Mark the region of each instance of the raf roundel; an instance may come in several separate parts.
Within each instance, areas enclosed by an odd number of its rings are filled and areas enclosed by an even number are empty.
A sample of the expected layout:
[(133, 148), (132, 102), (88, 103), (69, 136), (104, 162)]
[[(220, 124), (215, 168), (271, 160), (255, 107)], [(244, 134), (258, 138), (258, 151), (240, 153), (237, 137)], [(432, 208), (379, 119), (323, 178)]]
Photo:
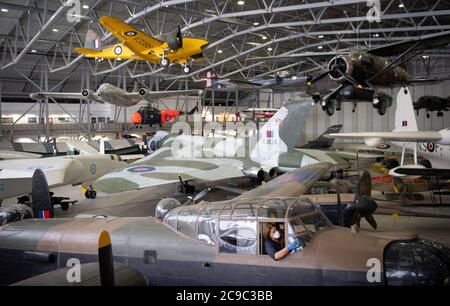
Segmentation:
[(90, 168), (90, 172), (93, 176), (96, 172), (96, 164), (91, 164)]
[(122, 48), (121, 46), (117, 46), (114, 48), (114, 52), (117, 56), (118, 55), (122, 54)]
[(154, 171), (155, 169), (154, 167), (148, 166), (138, 166), (134, 167), (127, 169), (128, 172), (137, 173), (141, 173)]
[(427, 148), (429, 152), (434, 152), (435, 148), (435, 147), (434, 143), (427, 143)]
[(124, 35), (129, 36), (135, 36), (138, 34), (134, 31), (128, 31), (124, 33), (126, 34)]

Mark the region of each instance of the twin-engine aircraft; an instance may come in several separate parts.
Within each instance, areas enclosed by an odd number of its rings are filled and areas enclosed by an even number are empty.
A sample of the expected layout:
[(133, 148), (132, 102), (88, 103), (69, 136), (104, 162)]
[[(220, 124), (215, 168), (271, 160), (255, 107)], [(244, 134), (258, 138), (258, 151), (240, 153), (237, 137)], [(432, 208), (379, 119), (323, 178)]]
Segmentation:
[(183, 72), (187, 74), (190, 70), (189, 62), (202, 59), (203, 55), (203, 50), (209, 42), (205, 40), (196, 38), (184, 37), (179, 26), (177, 31), (164, 34), (160, 37), (155, 37), (148, 35), (132, 26), (116, 18), (108, 16), (102, 16), (99, 21), (109, 32), (117, 38), (120, 42), (110, 47), (100, 50), (85, 48), (76, 48), (75, 51), (89, 58), (118, 59), (144, 60), (153, 63), (160, 64), (162, 68), (167, 68), (172, 63), (179, 63), (183, 68)]
[[(383, 87), (390, 87), (437, 82), (449, 79), (449, 77), (438, 79), (417, 79), (400, 66), (417, 55), (422, 54), (425, 50), (443, 47), (450, 43), (450, 31), (422, 37), (418, 39), (403, 41), (366, 50), (358, 49), (347, 52), (305, 52), (305, 53), (253, 58), (252, 60), (261, 60), (276, 59), (297, 60), (313, 58), (331, 59), (322, 72), (313, 77), (308, 77), (307, 84), (310, 88), (309, 92), (312, 96), (315, 103), (320, 103), (323, 110), (331, 117), (337, 110), (341, 110), (342, 101), (349, 101), (354, 103), (363, 102), (370, 102), (380, 115), (384, 115), (393, 102), (392, 97), (378, 88)], [(332, 80), (340, 84), (336, 89), (329, 91), (319, 91), (312, 86), (317, 82), (327, 76)], [(388, 60), (388, 57), (396, 56), (395, 60)]]
[(180, 95), (195, 95), (202, 96), (205, 92), (202, 90), (179, 90), (153, 91), (143, 88), (138, 89), (135, 87), (131, 93), (108, 83), (102, 83), (95, 92), (88, 89), (84, 89), (80, 92), (39, 92), (31, 93), (30, 97), (35, 100), (42, 100), (48, 97), (58, 99), (73, 99), (77, 100), (81, 99), (86, 100), (90, 100), (101, 103), (109, 103), (117, 106), (126, 107), (130, 107), (136, 105), (139, 101), (145, 100), (151, 102), (159, 98), (168, 97), (172, 97)]

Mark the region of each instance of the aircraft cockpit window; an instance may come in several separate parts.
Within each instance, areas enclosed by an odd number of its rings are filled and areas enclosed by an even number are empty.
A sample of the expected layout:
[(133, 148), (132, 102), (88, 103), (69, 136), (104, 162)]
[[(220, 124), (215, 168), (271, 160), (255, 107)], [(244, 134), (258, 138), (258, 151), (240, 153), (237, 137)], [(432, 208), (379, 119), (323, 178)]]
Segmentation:
[(195, 206), (186, 206), (178, 215), (177, 226), (177, 230), (189, 237), (197, 239), (197, 228), (198, 212), (198, 208)]
[(209, 244), (217, 244), (217, 236), (216, 229), (217, 219), (219, 211), (218, 209), (209, 207), (205, 207), (205, 208), (201, 210), (198, 220), (198, 232), (197, 239), (201, 241), (205, 242)]
[(256, 237), (256, 222), (235, 223), (231, 221), (227, 222), (220, 222), (219, 227), (219, 234), (220, 238), (219, 245), (219, 252), (224, 253), (251, 254), (256, 254), (256, 248), (257, 244)]
[(315, 211), (314, 205), (311, 203), (307, 201), (302, 200), (298, 200), (298, 202), (294, 203), (290, 208), (287, 216), (288, 218), (292, 217), (299, 216)]
[(272, 200), (268, 201), (261, 206), (259, 210), (258, 217), (279, 218), (285, 218), (287, 207), (288, 209), (289, 203), (290, 204), (288, 200), (282, 199), (274, 199), (276, 200)]
[(289, 222), (288, 229), (288, 243), (292, 243), (296, 240), (299, 242), (300, 246), (304, 248), (317, 233), (329, 227), (330, 224), (324, 216), (319, 212), (315, 213), (309, 214), (300, 218), (295, 219)]

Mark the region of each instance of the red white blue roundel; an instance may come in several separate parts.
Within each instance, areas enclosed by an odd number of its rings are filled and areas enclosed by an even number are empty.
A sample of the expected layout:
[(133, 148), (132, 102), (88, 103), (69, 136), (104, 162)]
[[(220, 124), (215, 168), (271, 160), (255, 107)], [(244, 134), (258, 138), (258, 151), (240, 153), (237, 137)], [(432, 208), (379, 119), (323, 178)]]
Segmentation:
[(427, 150), (430, 152), (434, 152), (435, 148), (435, 144), (433, 143), (427, 143)]
[(156, 144), (154, 140), (152, 140), (151, 142), (150, 140), (149, 147), (152, 151), (154, 151), (156, 150)]
[(154, 171), (155, 169), (154, 167), (148, 166), (138, 166), (134, 167), (127, 169), (128, 172), (137, 173), (141, 173)]
[(122, 48), (121, 46), (117, 46), (114, 48), (114, 52), (117, 56), (118, 55), (122, 54)]
[(126, 34), (124, 35), (129, 36), (135, 36), (138, 34), (134, 31), (128, 31), (124, 33)]

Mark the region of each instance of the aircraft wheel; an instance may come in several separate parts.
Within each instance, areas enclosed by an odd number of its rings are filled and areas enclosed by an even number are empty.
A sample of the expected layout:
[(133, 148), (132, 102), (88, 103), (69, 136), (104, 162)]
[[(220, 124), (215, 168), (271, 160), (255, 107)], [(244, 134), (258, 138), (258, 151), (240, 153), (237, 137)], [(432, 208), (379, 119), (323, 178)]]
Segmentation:
[(190, 70), (190, 67), (187, 65), (186, 64), (183, 68), (183, 72), (186, 74), (189, 74)]
[(430, 114), (428, 112), (426, 115), (427, 120), (428, 119), (430, 118)]
[(89, 199), (90, 197), (91, 199), (91, 191), (89, 190), (88, 189), (85, 193), (85, 197)]
[(386, 112), (388, 107), (387, 102), (385, 99), (380, 99), (379, 105), (377, 107), (377, 111), (380, 116), (383, 116)]
[(443, 117), (443, 112), (438, 111), (440, 112), (437, 113), (437, 117)]
[(161, 67), (165, 68), (169, 67), (170, 63), (169, 59), (165, 57), (163, 57), (160, 59), (160, 63)]
[(67, 211), (69, 208), (69, 204), (67, 203), (62, 203), (60, 204), (62, 211)]
[(328, 102), (327, 105), (321, 107), (325, 111), (328, 116), (332, 116), (335, 112), (335, 108), (332, 102)]
[(96, 198), (96, 191), (92, 190), (94, 191), (91, 191), (91, 198), (94, 199)]

